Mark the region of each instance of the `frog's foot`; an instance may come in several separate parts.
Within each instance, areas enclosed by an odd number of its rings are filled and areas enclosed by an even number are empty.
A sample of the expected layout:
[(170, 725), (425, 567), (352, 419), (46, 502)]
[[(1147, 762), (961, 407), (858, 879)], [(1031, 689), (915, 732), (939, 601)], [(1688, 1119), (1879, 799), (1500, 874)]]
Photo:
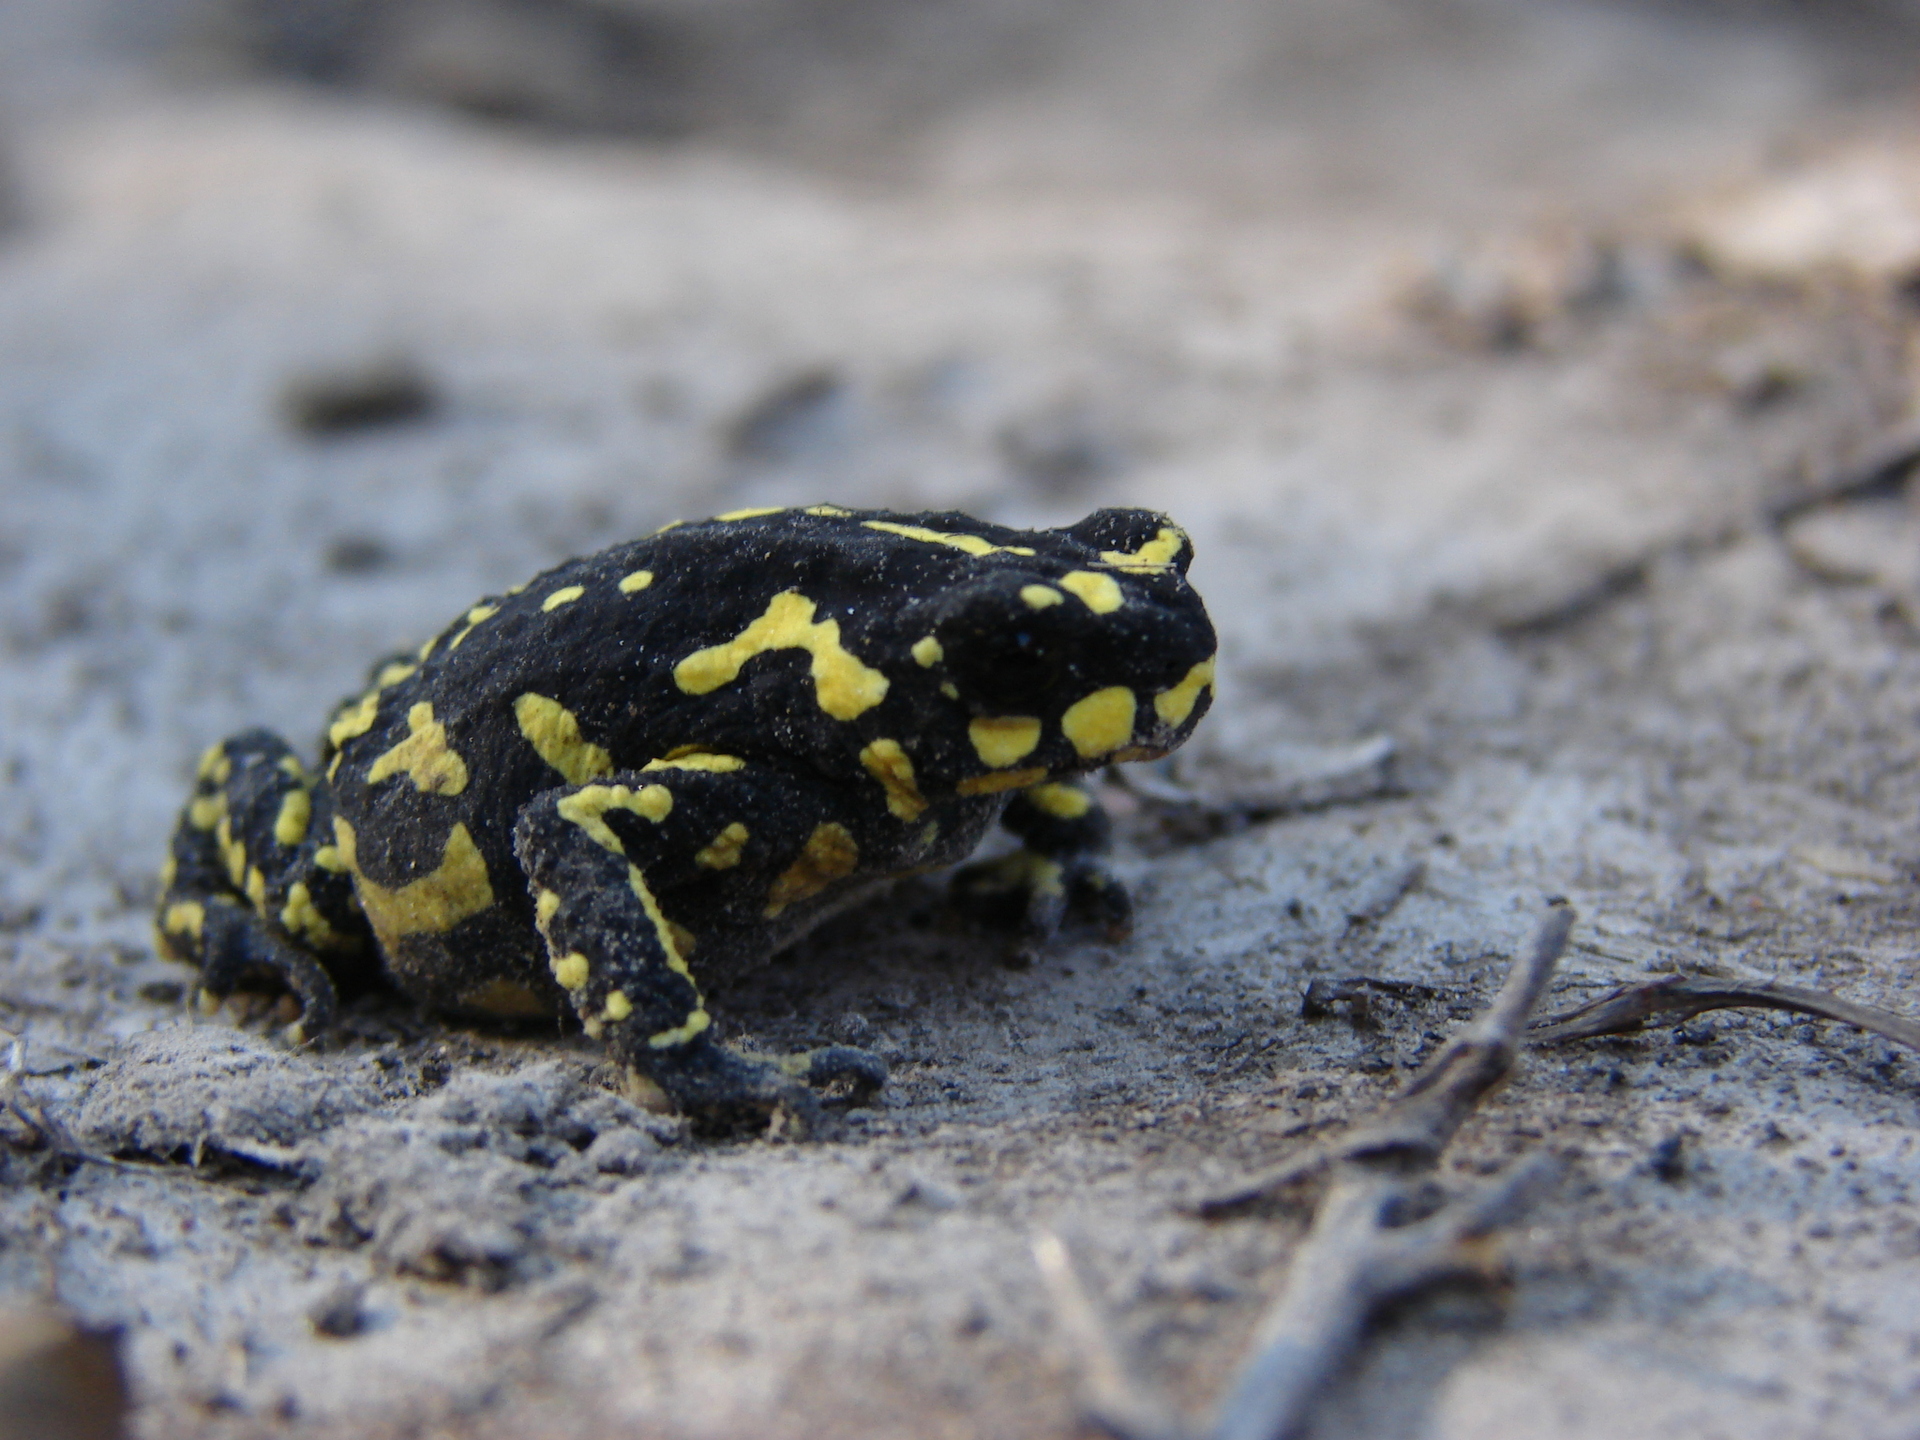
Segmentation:
[(299, 1016), (282, 1032), (289, 1043), (301, 1044), (332, 1029), (339, 1008), (332, 980), (318, 959), (279, 937), (253, 913), (230, 903), (211, 898), (205, 905), (199, 931), (202, 995), (217, 1004), (238, 992), (259, 990), (262, 980), (281, 982), (299, 1004)]
[(1107, 940), (1123, 940), (1131, 930), (1132, 904), (1126, 888), (1096, 855), (1050, 856), (1025, 848), (1000, 857), (961, 868), (952, 880), (955, 898), (993, 921), (1013, 928), (1023, 949), (1037, 946), (1052, 938), (1070, 920), (1093, 924)]
[(724, 1134), (780, 1132), (801, 1136), (818, 1127), (823, 1103), (812, 1087), (847, 1083), (853, 1104), (868, 1100), (886, 1082), (887, 1068), (878, 1057), (850, 1047), (832, 1046), (777, 1058), (747, 1055), (701, 1037), (674, 1056), (654, 1056), (645, 1068), (701, 1132)]

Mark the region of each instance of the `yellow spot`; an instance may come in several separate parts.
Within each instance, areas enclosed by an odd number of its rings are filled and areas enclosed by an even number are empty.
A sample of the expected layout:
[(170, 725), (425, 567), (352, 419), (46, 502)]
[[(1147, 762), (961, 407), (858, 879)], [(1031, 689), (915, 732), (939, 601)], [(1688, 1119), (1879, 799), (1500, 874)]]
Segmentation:
[(792, 865), (776, 879), (769, 891), (765, 918), (775, 918), (791, 905), (820, 893), (855, 870), (859, 856), (857, 844), (847, 830), (837, 822), (826, 822), (816, 827)]
[(1215, 672), (1215, 661), (1212, 657), (1192, 667), (1184, 678), (1173, 687), (1156, 695), (1154, 699), (1155, 711), (1163, 722), (1176, 726), (1184, 722), (1194, 709), (1201, 691), (1213, 683)]
[(163, 892), (171, 888), (177, 878), (178, 865), (175, 857), (170, 853), (163, 863), (160, 874), (160, 885)]
[(1087, 814), (1092, 807), (1092, 799), (1085, 791), (1068, 784), (1050, 783), (1035, 786), (1026, 792), (1028, 801), (1048, 815), (1061, 819), (1077, 819)]
[(950, 682), (942, 682), (940, 689), (941, 693), (948, 699), (959, 699), (959, 692), (956, 686)]
[(419, 660), (424, 661), (432, 652), (438, 640), (438, 636), (434, 636), (422, 643), (417, 652)]
[(1031, 584), (1023, 587), (1019, 593), (1022, 600), (1029, 608), (1037, 611), (1056, 605), (1064, 603), (1064, 596), (1052, 587), (1038, 584)]
[(676, 519), (663, 524), (653, 534), (658, 535), (687, 524), (684, 520)]
[(321, 868), (332, 873), (342, 873), (349, 869), (339, 850), (334, 845), (324, 845), (315, 850), (314, 863)]
[(340, 713), (329, 728), (328, 739), (331, 746), (337, 750), (349, 739), (366, 733), (373, 726), (379, 703), (379, 692), (375, 690), (366, 694), (354, 705)]
[(859, 758), (864, 767), (878, 780), (885, 790), (889, 810), (896, 818), (911, 822), (928, 808), (928, 803), (918, 790), (911, 760), (899, 743), (888, 737), (871, 742), (860, 753)]
[(805, 513), (816, 516), (825, 517), (845, 517), (855, 513), (848, 509), (830, 504), (820, 504), (805, 508)]
[(584, 586), (572, 585), (557, 590), (545, 598), (541, 608), (545, 612), (549, 612), (575, 601), (584, 594)]
[(435, 720), (431, 702), (419, 702), (408, 711), (409, 736), (378, 757), (365, 776), (371, 785), (394, 775), (407, 774), (419, 792), (449, 796), (463, 793), (470, 778), (465, 761), (448, 746), (445, 725)]
[(217, 742), (204, 751), (197, 764), (197, 779), (210, 780), (217, 784), (223, 784), (230, 774), (231, 764), (225, 755), (224, 742)]
[(382, 944), (390, 949), (401, 938), (411, 934), (444, 932), (495, 903), (485, 862), (464, 823), (454, 824), (444, 845), (440, 864), (430, 873), (404, 885), (390, 888), (369, 880), (359, 868), (355, 833), (345, 820), (336, 816), (333, 822), (337, 847), (353, 874), (360, 903)]
[(578, 785), (611, 774), (615, 768), (607, 750), (584, 740), (577, 718), (555, 700), (528, 691), (517, 698), (514, 707), (520, 731), (543, 761), (563, 776), (569, 783)]
[(944, 657), (944, 651), (939, 641), (933, 635), (928, 635), (915, 642), (910, 652), (915, 661), (923, 667), (930, 668), (940, 663)]
[(495, 977), (477, 988), (461, 993), (456, 1001), (462, 1007), (500, 1018), (533, 1018), (551, 1015), (553, 1009), (525, 985), (503, 977)]
[(648, 1039), (649, 1048), (662, 1049), (688, 1043), (709, 1028), (712, 1017), (702, 1008), (696, 1008), (683, 1025), (666, 1031), (659, 1032)]
[(488, 604), (479, 604), (472, 607), (466, 612), (464, 628), (457, 632), (448, 645), (449, 651), (457, 649), (471, 631), (479, 624), (498, 613), (498, 607)]
[(1088, 571), (1074, 571), (1062, 578), (1059, 583), (1061, 588), (1075, 595), (1096, 614), (1109, 614), (1124, 605), (1124, 595), (1119, 585), (1111, 576)]
[(374, 679), (374, 689), (381, 690), (392, 687), (417, 672), (417, 664), (396, 661), (384, 666)]
[(1132, 691), (1125, 687), (1115, 686), (1095, 691), (1068, 708), (1061, 720), (1062, 732), (1083, 758), (1091, 758), (1109, 753), (1124, 745), (1131, 737), (1137, 703)]
[(965, 796), (977, 796), (1030, 787), (1046, 778), (1048, 773), (1044, 768), (1028, 768), (1014, 771), (998, 771), (962, 780), (955, 787), (958, 794)]
[(643, 767), (643, 771), (674, 769), (701, 771), (716, 773), (730, 773), (744, 768), (746, 762), (739, 757), (720, 753), (695, 750), (688, 750), (683, 753), (672, 754), (665, 758), (653, 760)]
[(728, 512), (712, 517), (716, 520), (731, 522), (768, 515), (783, 513), (786, 507), (749, 507)]
[(237, 888), (243, 888), (247, 866), (247, 857), (244, 845), (232, 836), (230, 817), (223, 812), (215, 828), (215, 839), (226, 865), (230, 882)]
[(915, 845), (917, 849), (924, 850), (930, 847), (937, 839), (940, 832), (938, 822), (929, 820), (915, 838)]
[[(630, 864), (628, 868), (629, 885), (654, 928), (657, 940), (671, 970), (692, 982), (692, 977), (673, 932), (674, 928), (659, 909), (656, 899), (638, 867)], [(696, 986), (696, 1006), (700, 1003)]]
[(163, 921), (163, 928), (167, 934), (186, 934), (198, 939), (201, 935), (205, 916), (204, 906), (199, 902), (188, 901), (171, 904), (166, 909)]
[(662, 821), (671, 811), (673, 802), (671, 792), (662, 785), (646, 785), (637, 792), (624, 785), (590, 785), (557, 801), (556, 809), (561, 818), (582, 827), (595, 842), (614, 853), (625, 854), (622, 843), (603, 818), (607, 811), (616, 809), (629, 811), (655, 823)]
[(544, 933), (561, 904), (561, 896), (550, 890), (540, 889), (536, 897), (536, 924)]
[(1186, 533), (1177, 527), (1167, 526), (1159, 529), (1157, 536), (1133, 552), (1102, 552), (1101, 561), (1127, 573), (1149, 573), (1170, 566), (1189, 542)]
[(309, 889), (305, 883), (296, 881), (289, 889), (280, 917), (281, 924), (292, 934), (306, 936), (316, 945), (324, 947), (338, 944), (339, 937), (313, 903)]
[(303, 765), (296, 756), (290, 754), (281, 757), (276, 766), (280, 771), (298, 782), (304, 783), (306, 779), (306, 773)]
[(962, 533), (952, 533), (882, 521), (862, 522), (866, 527), (927, 543), (949, 546), (976, 557), (999, 553), (1031, 557), (1035, 552), (1030, 548), (1014, 546), (1009, 547), (997, 546), (980, 537)]
[(508, 596), (516, 596), (524, 592), (530, 582), (523, 581), (507, 588), (504, 593)]
[(553, 976), (562, 987), (570, 991), (578, 991), (586, 986), (590, 977), (590, 963), (584, 954), (576, 951), (550, 961), (550, 966)]
[(193, 828), (203, 831), (213, 829), (226, 814), (226, 796), (218, 795), (199, 797), (191, 801), (187, 809), (187, 817)]
[(1013, 764), (1027, 755), (1038, 745), (1043, 723), (1036, 717), (1004, 716), (1000, 717), (977, 717), (969, 723), (969, 735), (975, 749), (982, 761), (996, 769)]
[(749, 838), (749, 831), (741, 822), (733, 822), (720, 831), (709, 844), (696, 855), (696, 862), (700, 867), (717, 870), (731, 868), (739, 863), (745, 843)]
[(264, 917), (267, 905), (267, 893), (265, 877), (258, 867), (247, 870), (244, 889), (247, 897), (257, 912)]
[(654, 573), (649, 570), (641, 569), (628, 574), (618, 582), (617, 589), (624, 594), (633, 594), (648, 588), (654, 581)]
[(624, 1021), (632, 1014), (632, 1004), (623, 991), (613, 990), (607, 996), (604, 1003), (604, 1014), (607, 1019), (615, 1022)]
[(814, 621), (815, 603), (791, 589), (775, 596), (764, 613), (731, 642), (697, 651), (680, 662), (674, 672), (677, 685), (686, 694), (705, 695), (733, 681), (747, 661), (761, 653), (791, 648), (806, 649), (812, 657), (810, 670), (819, 706), (835, 719), (850, 720), (881, 702), (888, 690), (888, 677), (864, 664), (841, 645), (838, 620)]

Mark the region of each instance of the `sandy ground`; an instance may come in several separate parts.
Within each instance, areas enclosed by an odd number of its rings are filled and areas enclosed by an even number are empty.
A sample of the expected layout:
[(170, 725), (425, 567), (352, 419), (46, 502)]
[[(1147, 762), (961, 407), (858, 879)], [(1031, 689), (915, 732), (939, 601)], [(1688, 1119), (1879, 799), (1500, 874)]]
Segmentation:
[[(1490, 992), (1543, 896), (1569, 895), (1582, 915), (1556, 1004), (1653, 972), (1763, 972), (1910, 1009), (1920, 797), (1920, 518), (1898, 492), (1768, 521), (1910, 416), (1920, 168), (1897, 11), (1863, 34), (1739, 7), (1682, 21), (1654, 6), (1347, 3), (1062, 11), (1047, 65), (942, 95), (892, 128), (896, 85), (660, 141), (489, 126), (391, 96), (312, 91), (161, 62), (115, 7), (18, 7), (4, 18), (8, 198), (0, 277), (0, 1024), (25, 1038), (26, 1089), (108, 1165), (49, 1157), (11, 1120), (0, 1174), (0, 1292), (124, 1328), (137, 1436), (1045, 1436), (1071, 1433), (1070, 1383), (1027, 1248), (1041, 1226), (1073, 1235), (1147, 1373), (1194, 1407), (1217, 1391), (1304, 1228), (1300, 1214), (1201, 1222), (1183, 1206), (1364, 1113)], [(825, 498), (1058, 524), (1110, 502), (1160, 505), (1190, 528), (1223, 644), (1221, 697), (1180, 774), (1228, 795), (1328, 775), (1393, 746), (1347, 802), (1208, 837), (1129, 813), (1121, 864), (1143, 904), (1129, 943), (1062, 942), (1025, 970), (922, 885), (842, 920), (719, 1001), (731, 1032), (772, 1047), (845, 1040), (885, 1053), (895, 1075), (880, 1104), (815, 1143), (701, 1143), (615, 1094), (583, 1038), (453, 1029), (387, 1001), (362, 1005), (333, 1049), (296, 1055), (183, 1006), (190, 976), (152, 956), (146, 912), (166, 831), (206, 742), (258, 722), (304, 742), (372, 656), (419, 640), (478, 594), (677, 516)], [(1547, 1146), (1566, 1176), (1507, 1240), (1504, 1284), (1431, 1295), (1388, 1316), (1311, 1427), (1318, 1437), (1913, 1437), (1920, 1408), (1919, 1060), (1837, 1026), (1723, 1015), (1630, 1039), (1539, 1050), (1461, 1138), (1462, 1176)], [(288, 425), (288, 393), (398, 356), (428, 378), (439, 404), (419, 422), (319, 438)], [(1303, 1017), (1308, 984), (1359, 976), (1412, 984), (1366, 1016)]]

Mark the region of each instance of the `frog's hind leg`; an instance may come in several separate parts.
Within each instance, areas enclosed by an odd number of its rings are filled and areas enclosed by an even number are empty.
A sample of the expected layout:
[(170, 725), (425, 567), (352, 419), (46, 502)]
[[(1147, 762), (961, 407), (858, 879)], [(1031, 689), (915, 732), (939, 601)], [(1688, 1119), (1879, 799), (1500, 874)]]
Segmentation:
[(157, 937), (161, 953), (201, 969), (201, 989), (216, 998), (265, 985), (282, 985), (298, 999), (302, 1013), (290, 1035), (297, 1040), (329, 1029), (338, 1011), (333, 979), (317, 951), (349, 957), (365, 946), (365, 934), (344, 868), (329, 869), (324, 820), (331, 803), (323, 783), (311, 780), (290, 747), (267, 731), (252, 730), (215, 745), (202, 757), (193, 795), (174, 830), (158, 908)]
[(805, 1123), (818, 1107), (809, 1085), (844, 1081), (862, 1099), (883, 1085), (887, 1069), (876, 1056), (836, 1045), (783, 1057), (751, 1056), (719, 1044), (687, 957), (695, 947), (772, 946), (779, 933), (772, 924), (788, 907), (828, 893), (853, 867), (841, 867), (816, 838), (823, 832), (856, 846), (848, 827), (820, 820), (835, 793), (831, 786), (713, 755), (699, 759), (733, 769), (702, 769), (686, 761), (539, 795), (522, 810), (516, 829), (516, 852), (533, 891), (536, 923), (547, 944), (552, 969), (592, 1036), (603, 1039), (616, 1058), (648, 1077), (707, 1129), (732, 1130), (759, 1126), (781, 1110)]

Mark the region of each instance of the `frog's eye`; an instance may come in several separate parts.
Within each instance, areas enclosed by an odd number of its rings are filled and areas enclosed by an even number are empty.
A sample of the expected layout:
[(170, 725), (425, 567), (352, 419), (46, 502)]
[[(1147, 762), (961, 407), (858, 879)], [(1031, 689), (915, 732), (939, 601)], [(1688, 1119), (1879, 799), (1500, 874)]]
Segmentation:
[(1032, 626), (1018, 626), (968, 637), (947, 649), (948, 665), (961, 687), (972, 697), (998, 711), (1007, 712), (1036, 709), (1060, 687), (1064, 672), (1063, 656)]

